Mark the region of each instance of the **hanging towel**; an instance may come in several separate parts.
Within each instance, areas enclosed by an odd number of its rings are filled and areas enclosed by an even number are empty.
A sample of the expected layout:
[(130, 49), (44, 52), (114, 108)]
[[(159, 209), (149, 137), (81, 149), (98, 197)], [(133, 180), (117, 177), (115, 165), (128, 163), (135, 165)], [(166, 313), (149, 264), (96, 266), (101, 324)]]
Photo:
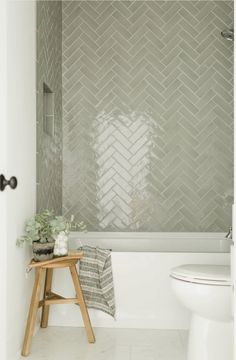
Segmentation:
[(93, 247), (85, 245), (78, 249), (83, 251), (83, 256), (79, 263), (79, 276), (85, 300), (87, 307), (101, 310), (105, 312), (114, 317), (115, 315), (115, 303), (114, 292), (113, 279), (111, 258), (111, 254), (110, 250), (102, 249), (97, 247)]

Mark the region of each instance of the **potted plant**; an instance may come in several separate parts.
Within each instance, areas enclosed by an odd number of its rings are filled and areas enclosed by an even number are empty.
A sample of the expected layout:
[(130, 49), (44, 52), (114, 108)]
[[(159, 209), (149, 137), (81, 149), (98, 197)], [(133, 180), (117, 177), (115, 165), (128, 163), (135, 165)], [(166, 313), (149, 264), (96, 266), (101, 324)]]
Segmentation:
[(68, 242), (69, 234), (71, 230), (79, 230), (83, 231), (87, 228), (83, 222), (78, 223), (74, 222), (74, 217), (73, 214), (69, 220), (67, 219), (63, 216), (55, 216), (55, 218), (50, 221), (51, 231), (52, 231), (52, 235), (55, 240), (54, 252), (54, 256), (64, 256), (68, 254)]
[(25, 234), (17, 240), (17, 245), (21, 246), (25, 243), (32, 245), (33, 256), (35, 261), (42, 261), (49, 260), (53, 258), (53, 252), (55, 241), (52, 235), (52, 230), (50, 222), (54, 217), (53, 211), (47, 210), (43, 210), (42, 212), (38, 213), (27, 221), (25, 225)]
[(17, 245), (22, 247), (25, 242), (32, 245), (33, 256), (35, 261), (43, 261), (52, 259), (54, 255), (57, 256), (64, 256), (68, 254), (68, 240), (69, 234), (71, 230), (79, 229), (83, 231), (87, 228), (83, 222), (77, 223), (74, 222), (74, 215), (71, 216), (70, 221), (63, 216), (55, 216), (54, 212), (46, 209), (36, 215), (28, 220), (25, 225), (25, 234), (17, 240)]

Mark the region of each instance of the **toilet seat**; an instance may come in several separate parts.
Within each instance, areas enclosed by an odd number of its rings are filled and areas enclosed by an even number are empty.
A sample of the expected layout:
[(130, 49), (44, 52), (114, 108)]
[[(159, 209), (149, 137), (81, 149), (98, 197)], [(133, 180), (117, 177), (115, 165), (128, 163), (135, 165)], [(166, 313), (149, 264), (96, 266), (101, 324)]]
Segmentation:
[(227, 286), (232, 285), (230, 274), (230, 267), (222, 265), (199, 265), (201, 264), (194, 265), (186, 264), (188, 265), (183, 265), (172, 269), (170, 275), (172, 277), (184, 281), (194, 283), (210, 285)]

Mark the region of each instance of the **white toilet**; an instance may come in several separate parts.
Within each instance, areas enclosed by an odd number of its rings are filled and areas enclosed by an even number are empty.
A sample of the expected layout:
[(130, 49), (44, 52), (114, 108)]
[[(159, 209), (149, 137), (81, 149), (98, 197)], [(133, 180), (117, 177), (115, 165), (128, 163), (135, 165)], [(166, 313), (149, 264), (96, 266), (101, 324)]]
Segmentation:
[(187, 360), (233, 360), (233, 336), (232, 299), (232, 285), (230, 277), (230, 267), (221, 265), (182, 265), (171, 270), (171, 282), (172, 288), (176, 296), (184, 306), (192, 312), (189, 336), (188, 349), (188, 355)]

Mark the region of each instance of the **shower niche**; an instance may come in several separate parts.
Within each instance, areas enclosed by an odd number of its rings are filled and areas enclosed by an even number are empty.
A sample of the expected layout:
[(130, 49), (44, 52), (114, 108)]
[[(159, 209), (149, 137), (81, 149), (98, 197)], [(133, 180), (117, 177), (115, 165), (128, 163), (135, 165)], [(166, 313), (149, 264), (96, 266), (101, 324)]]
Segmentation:
[(54, 135), (54, 93), (46, 83), (43, 83), (43, 127), (44, 133), (45, 133), (51, 137), (55, 136)]

